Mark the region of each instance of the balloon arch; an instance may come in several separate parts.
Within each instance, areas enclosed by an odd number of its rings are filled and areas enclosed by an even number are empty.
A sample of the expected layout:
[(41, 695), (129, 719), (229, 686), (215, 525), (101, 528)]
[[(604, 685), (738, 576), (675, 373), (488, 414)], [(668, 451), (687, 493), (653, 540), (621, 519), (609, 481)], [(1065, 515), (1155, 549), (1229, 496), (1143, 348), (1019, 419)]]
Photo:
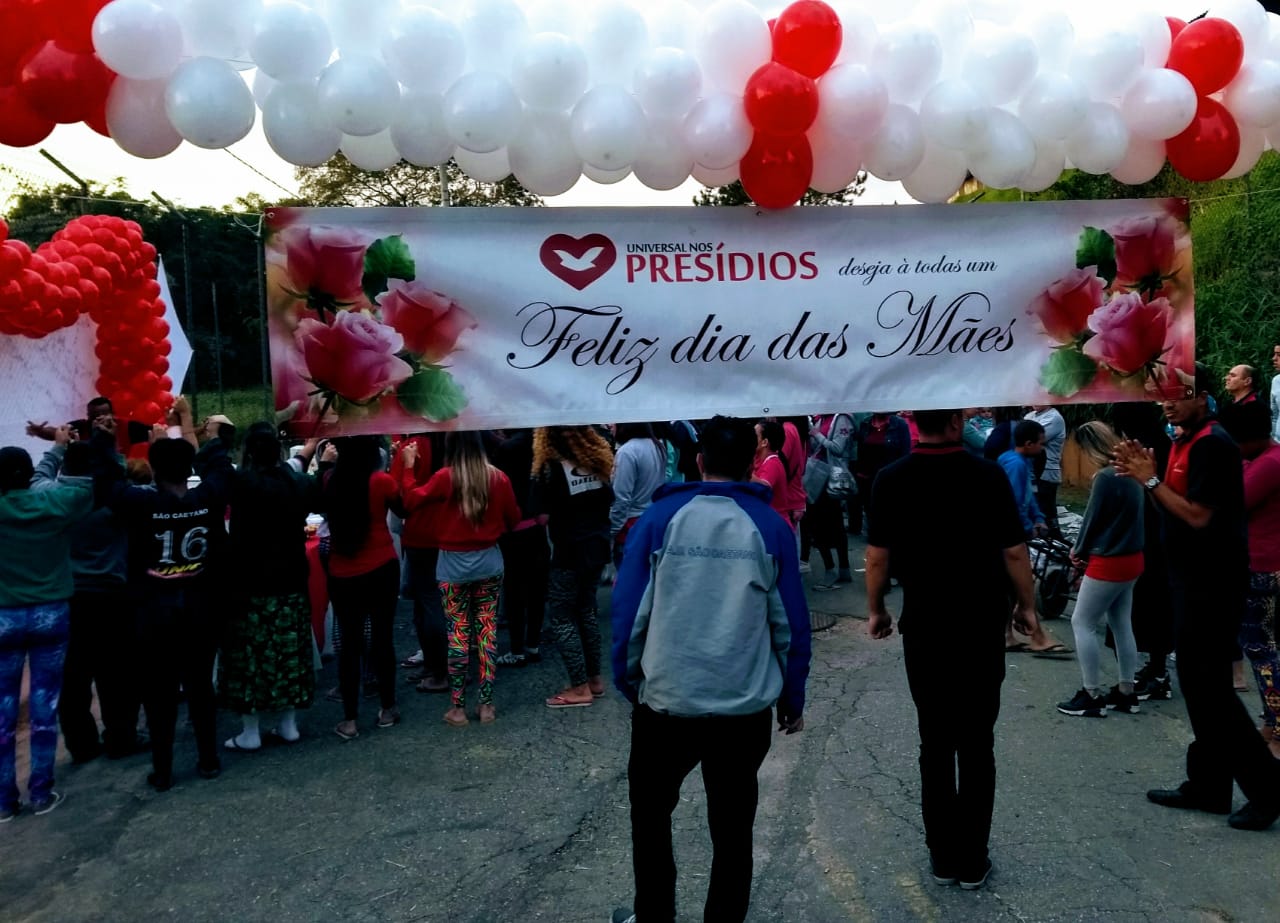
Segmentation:
[(878, 0), (773, 2), (660, 0), (40, 0), (0, 0), (0, 144), (37, 144), (57, 123), (84, 122), (136, 157), (160, 158), (184, 143), (220, 149), (243, 139), (260, 115), (265, 138), (280, 157), (296, 165), (320, 165), (339, 151), (363, 170), (386, 169), (400, 160), (429, 167), (453, 158), (476, 179), (495, 182), (511, 173), (533, 193), (554, 197), (583, 177), (608, 184), (631, 174), (653, 189), (671, 189), (692, 176), (709, 187), (739, 179), (760, 205), (785, 208), (808, 190), (842, 190), (864, 169), (926, 202), (946, 201), (970, 174), (991, 187), (1044, 190), (1069, 166), (1134, 185), (1152, 179), (1167, 161), (1194, 182), (1243, 175), (1280, 136), (1280, 18), (1254, 0), (1209, 0), (1207, 16), (1185, 24), (1152, 0)]

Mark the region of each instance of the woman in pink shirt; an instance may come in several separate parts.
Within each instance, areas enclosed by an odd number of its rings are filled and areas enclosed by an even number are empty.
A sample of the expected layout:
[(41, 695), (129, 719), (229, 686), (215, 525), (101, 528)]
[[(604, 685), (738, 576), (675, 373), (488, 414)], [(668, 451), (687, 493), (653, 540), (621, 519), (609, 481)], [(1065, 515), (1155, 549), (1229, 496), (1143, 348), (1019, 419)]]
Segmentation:
[(1263, 721), (1260, 731), (1268, 743), (1273, 756), (1280, 758), (1280, 737), (1277, 733), (1280, 713), (1280, 664), (1276, 644), (1276, 616), (1280, 595), (1280, 446), (1271, 442), (1271, 419), (1268, 405), (1255, 401), (1222, 408), (1221, 423), (1236, 441), (1244, 458), (1245, 505), (1248, 518), (1248, 543), (1250, 562), (1250, 584), (1238, 641), (1254, 671), (1263, 706)]
[(756, 458), (752, 473), (752, 480), (770, 487), (772, 494), (770, 500), (771, 507), (785, 519), (795, 532), (798, 528), (799, 516), (794, 516), (794, 504), (788, 489), (789, 476), (783, 447), (785, 440), (783, 425), (773, 421), (764, 421), (754, 425), (758, 441)]

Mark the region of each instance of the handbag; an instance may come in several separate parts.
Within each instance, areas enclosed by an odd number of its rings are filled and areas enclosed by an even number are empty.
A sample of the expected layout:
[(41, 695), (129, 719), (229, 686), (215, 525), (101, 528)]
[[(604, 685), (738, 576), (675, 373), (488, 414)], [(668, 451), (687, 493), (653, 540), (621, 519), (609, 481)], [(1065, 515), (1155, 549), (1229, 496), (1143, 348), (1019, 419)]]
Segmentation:
[(854, 495), (857, 491), (855, 483), (851, 474), (847, 469), (839, 465), (831, 465), (826, 484), (827, 494), (837, 500), (842, 500)]
[(807, 461), (806, 467), (802, 477), (802, 483), (809, 503), (814, 503), (828, 487), (829, 478), (833, 469), (831, 465), (815, 457), (810, 457)]

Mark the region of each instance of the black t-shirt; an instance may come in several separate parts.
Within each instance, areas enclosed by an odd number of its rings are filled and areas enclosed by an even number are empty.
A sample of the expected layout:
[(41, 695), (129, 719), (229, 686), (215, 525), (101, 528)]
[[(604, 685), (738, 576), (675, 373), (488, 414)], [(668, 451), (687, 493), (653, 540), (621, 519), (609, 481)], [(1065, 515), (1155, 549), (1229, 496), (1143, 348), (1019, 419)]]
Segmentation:
[(910, 455), (889, 465), (878, 475), (871, 492), (869, 545), (889, 549), (891, 571), (903, 586), (904, 598), (899, 631), (928, 631), (961, 641), (994, 638), (1003, 633), (1009, 610), (1009, 582), (1003, 556), (1004, 550), (1025, 543), (1022, 525), (1008, 479), (998, 464), (970, 455), (960, 444), (920, 445)]
[(530, 515), (547, 514), (553, 567), (574, 570), (601, 566), (609, 560), (609, 513), (614, 497), (611, 483), (564, 460), (553, 460), (546, 464), (530, 488)]
[[(1191, 443), (1186, 465), (1186, 498), (1215, 511), (1205, 528), (1196, 529), (1174, 515), (1164, 513), (1163, 536), (1171, 572), (1175, 579), (1194, 581), (1198, 576), (1221, 588), (1229, 574), (1237, 581), (1245, 578), (1243, 572), (1247, 570), (1247, 523), (1244, 505), (1243, 469), (1239, 448), (1216, 423), (1208, 423), (1208, 431)], [(1194, 433), (1183, 439), (1194, 439)]]

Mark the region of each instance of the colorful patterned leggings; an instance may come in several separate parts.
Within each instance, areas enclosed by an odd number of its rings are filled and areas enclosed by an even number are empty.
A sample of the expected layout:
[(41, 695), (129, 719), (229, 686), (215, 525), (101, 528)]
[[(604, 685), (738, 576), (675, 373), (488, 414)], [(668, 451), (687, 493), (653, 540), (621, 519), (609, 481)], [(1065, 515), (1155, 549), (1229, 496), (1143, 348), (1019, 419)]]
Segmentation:
[(465, 692), (469, 663), (469, 650), (473, 627), (476, 634), (479, 659), (479, 698), (481, 706), (492, 703), (496, 658), (496, 631), (497, 609), (502, 586), (502, 574), (484, 579), (463, 583), (440, 582), (439, 586), (442, 602), (448, 625), (448, 671), (452, 705), (463, 708), (465, 701)]
[(11, 810), (17, 809), (19, 800), (16, 772), (16, 739), (23, 670), (29, 659), (30, 666), (29, 718), (30, 728), (30, 764), (29, 797), (32, 802), (42, 802), (51, 798), (58, 736), (58, 709), (69, 628), (69, 605), (63, 602), (19, 607), (0, 607), (0, 809)]
[(1280, 574), (1267, 572), (1251, 572), (1245, 613), (1238, 641), (1254, 671), (1263, 706), (1263, 720), (1266, 727), (1277, 728), (1280, 711), (1280, 658), (1277, 653), (1276, 621), (1277, 599), (1280, 595)]

